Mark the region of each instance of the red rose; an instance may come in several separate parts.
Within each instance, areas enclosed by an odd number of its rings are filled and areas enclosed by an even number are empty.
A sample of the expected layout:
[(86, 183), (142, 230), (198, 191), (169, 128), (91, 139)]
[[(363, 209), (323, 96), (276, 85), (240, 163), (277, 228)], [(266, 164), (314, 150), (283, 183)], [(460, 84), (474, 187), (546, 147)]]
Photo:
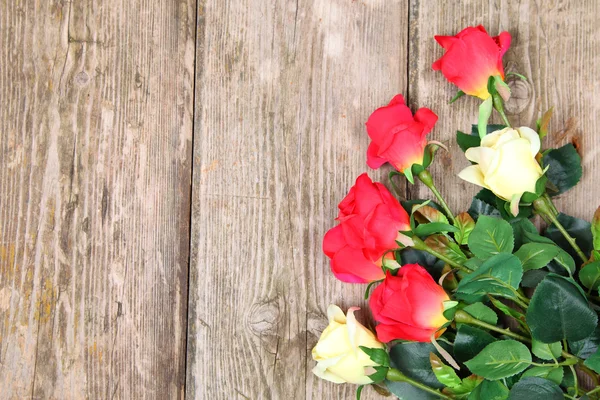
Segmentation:
[(504, 71), (501, 59), (510, 46), (511, 38), (509, 32), (503, 32), (497, 37), (490, 37), (482, 25), (475, 27), (469, 27), (463, 30), (455, 36), (435, 36), (436, 41), (446, 50), (445, 54), (432, 65), (434, 70), (440, 70), (444, 76), (466, 94), (485, 99), (489, 97), (489, 93), (487, 89), (487, 84), (489, 77), (499, 75), (504, 79)]
[[(399, 235), (399, 231), (405, 231), (410, 229), (409, 216), (400, 204), (381, 183), (373, 183), (365, 172), (357, 178), (355, 185), (350, 190), (348, 194), (339, 204), (339, 215), (337, 219), (341, 223), (327, 232), (323, 241), (323, 249), (325, 253), (331, 260), (331, 267), (335, 276), (344, 282), (365, 283), (380, 280), (385, 276), (381, 268), (383, 255), (387, 251), (399, 247), (395, 241)], [(388, 253), (392, 259), (394, 254)]]
[(375, 320), (379, 322), (376, 328), (378, 339), (383, 342), (387, 342), (397, 339), (425, 342), (429, 342), (433, 333), (438, 338), (444, 331), (439, 329), (448, 321), (443, 315), (444, 308), (443, 302), (450, 299), (442, 287), (438, 285), (424, 268), (417, 264), (409, 264), (401, 267), (396, 277), (388, 273), (384, 282), (373, 291), (369, 303)]
[(415, 164), (422, 164), (426, 143), (426, 135), (431, 131), (437, 120), (437, 116), (427, 108), (420, 108), (413, 117), (411, 110), (406, 106), (402, 95), (396, 95), (387, 106), (380, 108), (373, 112), (366, 123), (367, 132), (372, 141), (368, 148), (367, 155), (367, 163), (369, 167), (376, 169), (388, 162), (401, 172)]

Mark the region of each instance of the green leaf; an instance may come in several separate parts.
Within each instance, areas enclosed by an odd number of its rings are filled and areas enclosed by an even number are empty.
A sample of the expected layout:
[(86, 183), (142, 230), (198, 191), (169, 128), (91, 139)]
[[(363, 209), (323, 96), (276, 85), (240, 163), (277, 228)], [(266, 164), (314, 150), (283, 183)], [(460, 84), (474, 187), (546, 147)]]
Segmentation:
[(595, 211), (591, 224), (591, 228), (593, 240), (593, 249), (596, 250), (600, 250), (600, 207)]
[(482, 102), (479, 108), (478, 126), (478, 130), (480, 138), (483, 138), (487, 133), (487, 124), (492, 112), (493, 106), (493, 101), (491, 96)]
[(464, 152), (470, 148), (480, 146), (481, 140), (480, 136), (469, 135), (458, 130), (456, 134), (456, 139), (457, 143), (462, 150)]
[(503, 384), (499, 381), (484, 380), (480, 385), (475, 388), (475, 389), (468, 398), (468, 400), (504, 400), (508, 399), (509, 389)]
[(478, 269), (464, 277), (460, 282), (457, 288), (457, 293), (463, 293), (473, 295), (484, 295), (491, 294), (509, 298), (515, 298), (514, 292), (519, 286), (523, 273), (521, 264), (517, 257), (511, 254), (502, 253), (494, 256), (483, 263)]
[(498, 316), (492, 309), (480, 302), (476, 302), (463, 308), (463, 310), (475, 318), (479, 320), (487, 323), (492, 325), (496, 324), (498, 320)]
[(597, 351), (600, 346), (600, 326), (597, 326), (592, 334), (584, 339), (577, 341), (569, 341), (569, 348), (572, 354), (578, 357), (585, 359), (589, 357)]
[(456, 387), (461, 385), (461, 379), (457, 375), (453, 368), (443, 363), (441, 359), (436, 355), (434, 353), (430, 353), (430, 361), (431, 367), (437, 379), (441, 383), (445, 386), (452, 387)]
[[(436, 349), (431, 343), (411, 342), (404, 342), (394, 345), (390, 350), (391, 364), (405, 375), (429, 386), (438, 389), (444, 387), (438, 380), (431, 368), (430, 359), (430, 353), (438, 354)], [(442, 342), (440, 343), (443, 347), (446, 344)]]
[[(559, 247), (558, 254), (552, 262), (548, 265), (548, 269), (552, 272), (559, 274), (565, 274), (565, 271), (570, 271), (571, 275), (575, 270), (576, 266), (573, 257), (563, 249)], [(534, 233), (527, 231), (522, 234), (526, 243), (543, 243), (553, 245), (557, 244), (552, 240), (547, 237), (541, 236), (536, 232)]]
[(478, 194), (473, 197), (472, 202), (468, 211), (472, 218), (476, 220), (478, 219), (480, 215), (486, 215), (494, 217), (500, 217), (501, 215), (500, 211), (495, 207), (496, 201), (496, 196), (492, 192), (487, 189), (482, 189)]
[(388, 390), (401, 400), (439, 400), (440, 397), (430, 393), (417, 388), (408, 383), (403, 382), (399, 382), (386, 380), (385, 383)]
[(450, 241), (447, 236), (437, 234), (427, 237), (425, 240), (426, 245), (438, 252), (444, 255), (454, 261), (462, 265), (467, 259), (466, 255), (462, 251), (459, 245), (454, 242)]
[(591, 290), (600, 290), (600, 261), (596, 261), (586, 265), (580, 270), (579, 274), (579, 278), (582, 284), (587, 288)]
[(522, 280), (521, 286), (527, 288), (535, 288), (546, 276), (550, 272), (543, 270), (532, 270), (524, 272)]
[(523, 323), (525, 322), (525, 316), (521, 313), (517, 311), (491, 296), (489, 296), (489, 298), (493, 305), (499, 310), (506, 315), (510, 317), (515, 318), (518, 322)]
[(548, 126), (553, 112), (553, 108), (550, 108), (550, 109), (546, 111), (542, 117), (537, 121), (537, 128), (540, 139), (542, 139), (547, 135), (548, 131)]
[[(593, 248), (593, 240), (590, 222), (561, 213), (557, 217), (558, 220), (572, 237), (576, 239), (577, 244), (585, 254), (589, 255)], [(559, 230), (552, 224), (546, 230), (544, 234), (562, 248), (567, 250), (570, 255), (575, 258), (578, 259), (576, 252), (575, 252)]]
[(356, 400), (361, 400), (361, 395), (363, 390), (365, 386), (366, 385), (361, 385), (357, 387), (356, 394)]
[(554, 191), (547, 191), (552, 197), (565, 192), (576, 185), (580, 181), (582, 174), (581, 158), (573, 145), (569, 143), (558, 149), (551, 150), (545, 154), (542, 160), (542, 165), (549, 168), (546, 175)]
[(431, 223), (421, 224), (416, 227), (413, 231), (417, 236), (421, 237), (428, 236), (435, 233), (450, 232), (458, 232), (459, 229), (447, 223), (437, 222), (433, 222)]
[(417, 204), (412, 205), (412, 214), (414, 219), (421, 224), (429, 223), (434, 222), (449, 223), (448, 219), (442, 212), (442, 211), (433, 206), (428, 203), (427, 205)]
[(555, 274), (549, 274), (537, 287), (529, 305), (526, 316), (533, 338), (544, 343), (552, 343), (565, 339), (575, 341), (583, 339), (590, 335), (595, 328), (598, 320), (596, 313), (590, 308), (586, 298), (571, 280)]
[(452, 395), (452, 398), (459, 399), (463, 399), (467, 398), (470, 393), (483, 381), (483, 378), (479, 377), (476, 375), (471, 375), (461, 380), (461, 385), (454, 387), (447, 387), (443, 389), (443, 393)]
[(532, 353), (537, 357), (544, 360), (555, 360), (561, 356), (562, 350), (562, 346), (560, 342), (548, 343), (550, 344), (540, 342), (534, 339), (532, 341)]
[(372, 374), (368, 375), (368, 376), (373, 382), (374, 383), (380, 383), (384, 381), (386, 379), (389, 368), (390, 367), (377, 366), (372, 367), (374, 368), (376, 372)]
[(522, 263), (524, 271), (543, 268), (553, 259), (559, 254), (559, 248), (554, 245), (538, 243), (527, 243), (522, 246), (515, 254)]
[(455, 102), (457, 100), (465, 95), (465, 92), (461, 90), (458, 90), (456, 94), (449, 102), (449, 104), (451, 104)]
[(454, 236), (457, 243), (461, 245), (465, 245), (468, 243), (468, 239), (475, 226), (475, 222), (471, 216), (467, 212), (463, 212), (456, 216), (456, 225), (459, 230)]
[(437, 281), (440, 277), (445, 264), (443, 261), (439, 260), (434, 256), (424, 251), (418, 250), (411, 248), (405, 248), (400, 251), (400, 259), (399, 261), (401, 265), (412, 264), (418, 264), (425, 268), (433, 277)]
[(469, 237), (468, 244), (471, 251), (475, 256), (484, 260), (494, 255), (501, 253), (512, 253), (514, 246), (514, 241), (513, 232), (510, 224), (503, 220), (482, 215), (480, 216), (472, 233)]
[(600, 350), (597, 350), (597, 351), (584, 361), (584, 365), (593, 370), (597, 373), (600, 374)]
[(526, 241), (525, 238), (525, 233), (527, 232), (531, 234), (538, 235), (537, 229), (533, 223), (528, 219), (526, 218), (519, 218), (511, 221), (510, 223), (512, 228), (515, 241), (515, 249), (519, 249)]
[(490, 344), (485, 348), (476, 356), (465, 363), (471, 372), (490, 380), (497, 380), (511, 376), (521, 372), (527, 368), (532, 362), (531, 354), (528, 348), (523, 344), (514, 340), (502, 340)]
[(461, 324), (458, 327), (454, 345), (454, 355), (460, 362), (464, 362), (473, 358), (488, 345), (496, 340), (492, 335), (485, 331), (469, 325)]
[(558, 385), (562, 382), (564, 374), (563, 368), (554, 366), (548, 367), (540, 367), (536, 366), (531, 368), (527, 370), (522, 374), (522, 378), (529, 377), (538, 377), (550, 380)]
[(378, 365), (385, 367), (390, 367), (390, 359), (389, 355), (385, 349), (381, 348), (370, 348), (363, 346), (358, 346), (362, 351), (368, 355), (371, 360)]
[(549, 380), (538, 377), (526, 377), (517, 382), (510, 391), (509, 400), (564, 400), (563, 392), (557, 384)]

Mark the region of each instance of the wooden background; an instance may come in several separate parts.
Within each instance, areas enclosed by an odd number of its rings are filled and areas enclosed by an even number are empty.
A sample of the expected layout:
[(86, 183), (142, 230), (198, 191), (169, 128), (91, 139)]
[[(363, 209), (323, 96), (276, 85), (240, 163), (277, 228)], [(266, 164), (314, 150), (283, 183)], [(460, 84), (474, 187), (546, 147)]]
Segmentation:
[[(583, 157), (584, 183), (558, 202), (565, 212), (587, 219), (598, 205), (600, 105), (599, 6), (596, 0), (461, 1), (459, 5), (423, 0), (0, 0), (0, 399), (134, 399), (142, 398), (253, 399), (352, 399), (355, 388), (314, 379), (310, 352), (326, 322), (327, 304), (360, 305), (364, 286), (344, 284), (334, 280), (321, 249), (322, 236), (334, 223), (336, 207), (358, 175), (367, 169), (365, 156), (368, 140), (363, 124), (373, 110), (403, 92), (412, 108), (428, 106), (441, 117), (430, 137), (448, 144), (451, 153), (441, 153), (432, 171), (454, 210), (463, 210), (476, 188), (454, 177), (466, 164), (452, 140), (455, 129), (465, 129), (476, 120), (476, 100), (463, 99), (451, 107), (446, 104), (456, 90), (429, 67), (443, 52), (433, 40), (433, 34), (453, 34), (467, 25), (484, 24), (492, 34), (508, 29), (514, 36), (506, 67), (530, 78), (528, 82), (509, 80), (514, 94), (507, 107), (514, 124), (532, 125), (544, 109), (556, 107), (547, 146), (574, 141)], [(407, 197), (429, 196), (422, 187), (406, 188)], [(385, 181), (388, 170), (368, 171), (372, 178)], [(378, 398), (371, 389), (366, 389), (364, 399)]]

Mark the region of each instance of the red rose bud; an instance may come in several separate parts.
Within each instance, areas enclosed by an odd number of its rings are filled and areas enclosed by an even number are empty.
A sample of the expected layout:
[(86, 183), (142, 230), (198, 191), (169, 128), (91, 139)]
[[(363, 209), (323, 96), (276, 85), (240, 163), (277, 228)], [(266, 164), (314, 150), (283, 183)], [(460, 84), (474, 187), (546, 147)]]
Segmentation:
[(424, 150), (427, 143), (426, 136), (432, 129), (438, 118), (429, 108), (421, 108), (413, 115), (410, 109), (406, 106), (402, 95), (396, 95), (387, 106), (380, 108), (373, 112), (366, 123), (367, 132), (372, 141), (368, 148), (367, 155), (367, 163), (369, 167), (376, 169), (388, 162), (401, 172), (415, 164), (422, 164), (424, 156)]
[(463, 30), (455, 36), (435, 36), (436, 41), (446, 50), (445, 54), (432, 65), (434, 70), (440, 70), (444, 76), (466, 94), (478, 97), (486, 100), (490, 95), (487, 89), (488, 77), (500, 75), (504, 80), (504, 71), (501, 59), (510, 46), (511, 38), (509, 32), (503, 32), (497, 37), (490, 37), (482, 25), (475, 27), (469, 27)]
[(379, 322), (376, 328), (378, 339), (383, 342), (389, 342), (396, 339), (424, 342), (429, 342), (433, 333), (438, 338), (444, 331), (439, 329), (448, 321), (443, 315), (444, 309), (443, 302), (450, 299), (442, 287), (438, 285), (424, 268), (417, 264), (409, 264), (401, 267), (396, 277), (388, 273), (384, 282), (373, 291), (369, 303), (374, 319)]
[[(395, 197), (380, 183), (373, 183), (366, 173), (359, 176), (347, 195), (339, 204), (339, 215), (337, 219), (341, 223), (327, 232), (323, 241), (323, 251), (331, 260), (331, 268), (335, 276), (344, 282), (361, 283), (366, 283), (383, 279), (385, 276), (382, 270), (382, 257), (387, 251), (398, 247), (396, 240), (399, 236), (399, 231), (405, 231), (410, 230), (409, 216)], [(393, 257), (392, 252), (387, 255)]]

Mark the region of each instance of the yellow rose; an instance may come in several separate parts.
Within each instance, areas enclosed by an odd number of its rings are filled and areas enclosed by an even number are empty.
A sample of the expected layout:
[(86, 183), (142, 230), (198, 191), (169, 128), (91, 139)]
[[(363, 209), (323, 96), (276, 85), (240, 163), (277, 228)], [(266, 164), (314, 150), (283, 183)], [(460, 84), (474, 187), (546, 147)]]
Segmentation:
[(329, 325), (323, 332), (318, 342), (312, 351), (313, 358), (317, 363), (313, 370), (314, 374), (323, 379), (336, 383), (370, 384), (372, 380), (366, 375), (365, 368), (377, 366), (366, 353), (361, 350), (359, 346), (371, 348), (384, 348), (383, 344), (377, 340), (374, 334), (355, 319), (354, 312), (359, 307), (353, 307), (348, 310), (347, 317), (337, 305), (330, 305), (327, 310)]
[(534, 193), (537, 180), (544, 174), (535, 157), (540, 149), (540, 140), (538, 134), (532, 129), (525, 127), (519, 128), (506, 128), (492, 133), (482, 138), (480, 146), (467, 149), (465, 153), (466, 158), (478, 164), (467, 167), (458, 174), (460, 178), (488, 189), (501, 198), (511, 202), (511, 210), (513, 215), (517, 215), (519, 202), (524, 192), (530, 192)]

